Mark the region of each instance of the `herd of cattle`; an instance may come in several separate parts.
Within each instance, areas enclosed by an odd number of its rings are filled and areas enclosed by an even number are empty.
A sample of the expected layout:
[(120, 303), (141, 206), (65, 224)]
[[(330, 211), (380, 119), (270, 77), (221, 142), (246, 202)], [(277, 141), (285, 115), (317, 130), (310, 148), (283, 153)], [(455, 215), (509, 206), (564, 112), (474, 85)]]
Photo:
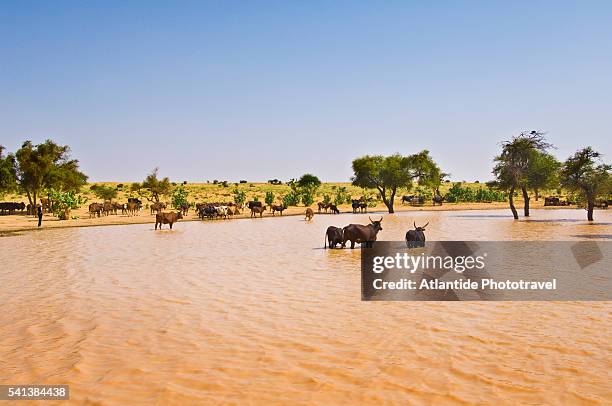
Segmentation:
[[(373, 220), (369, 217), (370, 224), (366, 225), (356, 224), (350, 224), (342, 228), (333, 226), (329, 226), (326, 231), (324, 244), (324, 248), (334, 249), (339, 244), (341, 248), (345, 248), (346, 243), (350, 241), (350, 248), (353, 249), (356, 243), (364, 243), (370, 247), (372, 242), (377, 240), (377, 233), (383, 229), (381, 224), (383, 219), (382, 216), (380, 220)], [(422, 226), (418, 226), (413, 221), (414, 230), (407, 230), (405, 237), (406, 244), (409, 248), (413, 248), (423, 246), (426, 240), (424, 232), (429, 222)]]

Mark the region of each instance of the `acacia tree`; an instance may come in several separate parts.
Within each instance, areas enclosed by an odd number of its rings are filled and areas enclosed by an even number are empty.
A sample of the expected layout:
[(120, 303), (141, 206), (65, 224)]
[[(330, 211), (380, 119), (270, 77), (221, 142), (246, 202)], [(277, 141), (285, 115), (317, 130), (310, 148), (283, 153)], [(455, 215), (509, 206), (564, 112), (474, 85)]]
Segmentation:
[(394, 200), (398, 188), (403, 187), (410, 189), (415, 180), (421, 183), (433, 178), (433, 173), (438, 170), (436, 165), (431, 158), (427, 150), (423, 150), (422, 152), (407, 156), (396, 154), (387, 157), (380, 155), (369, 156), (369, 155), (355, 159), (352, 164), (354, 175), (352, 178), (353, 185), (368, 188), (377, 188), (383, 202), (390, 213), (394, 213)]
[(145, 179), (142, 184), (134, 183), (131, 186), (131, 191), (138, 192), (139, 195), (146, 198), (147, 200), (156, 202), (157, 204), (160, 200), (160, 196), (169, 194), (172, 187), (169, 178), (158, 179), (158, 168), (156, 167)]
[(4, 147), (0, 144), (0, 196), (6, 193), (13, 192), (16, 188), (17, 185), (16, 180), (16, 161), (14, 155), (10, 154), (5, 157), (3, 155)]
[(561, 181), (561, 185), (567, 189), (581, 193), (587, 204), (587, 217), (588, 221), (593, 221), (593, 211), (596, 197), (601, 195), (606, 196), (612, 192), (611, 187), (610, 171), (612, 170), (612, 165), (606, 164), (600, 161), (601, 154), (595, 151), (590, 147), (586, 147), (568, 158), (563, 165), (560, 175)]
[(553, 155), (543, 152), (535, 151), (525, 175), (525, 181), (527, 189), (533, 191), (536, 201), (539, 199), (540, 191), (544, 190), (555, 189), (559, 186), (559, 171), (561, 164)]
[(516, 189), (520, 188), (522, 192), (524, 201), (524, 216), (529, 217), (529, 197), (527, 175), (531, 167), (534, 163), (538, 152), (543, 153), (552, 146), (545, 141), (543, 132), (534, 131), (527, 132), (523, 132), (509, 140), (502, 143), (502, 151), (500, 155), (494, 158), (495, 165), (493, 171), (496, 178), (495, 182), (490, 184), (497, 188), (509, 191), (509, 203), (514, 219), (518, 219), (518, 214), (514, 204), (514, 193)]
[(101, 185), (92, 185), (90, 189), (92, 190), (97, 197), (105, 201), (112, 201), (112, 199), (116, 198), (118, 194), (118, 190), (113, 187)]
[(38, 196), (45, 190), (56, 190), (77, 192), (86, 182), (87, 178), (79, 169), (78, 160), (69, 159), (70, 149), (67, 145), (63, 146), (57, 144), (51, 140), (46, 140), (43, 144), (33, 145), (31, 141), (25, 141), (20, 149), (15, 153), (17, 182), (21, 190), (25, 192), (32, 207), (36, 206)]

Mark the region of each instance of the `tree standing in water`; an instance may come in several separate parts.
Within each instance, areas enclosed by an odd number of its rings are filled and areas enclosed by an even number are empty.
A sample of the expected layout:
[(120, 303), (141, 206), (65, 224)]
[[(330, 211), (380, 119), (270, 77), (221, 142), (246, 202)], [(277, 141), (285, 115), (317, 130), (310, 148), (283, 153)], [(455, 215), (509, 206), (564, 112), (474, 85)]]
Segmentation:
[(544, 137), (544, 133), (533, 130), (529, 132), (523, 132), (510, 140), (502, 143), (502, 151), (500, 155), (494, 158), (495, 165), (493, 171), (496, 179), (490, 185), (500, 189), (507, 190), (509, 194), (509, 203), (514, 219), (518, 219), (518, 213), (514, 204), (514, 194), (517, 189), (521, 189), (524, 201), (524, 214), (527, 218), (529, 214), (528, 174), (537, 160), (538, 153), (545, 153), (552, 145), (546, 142)]
[(601, 162), (600, 158), (601, 154), (595, 151), (590, 147), (586, 147), (568, 158), (563, 165), (560, 176), (561, 180), (561, 185), (569, 190), (579, 192), (586, 201), (587, 217), (588, 221), (593, 221), (593, 211), (597, 196), (603, 196), (607, 197), (612, 191), (612, 180), (610, 176), (612, 165)]

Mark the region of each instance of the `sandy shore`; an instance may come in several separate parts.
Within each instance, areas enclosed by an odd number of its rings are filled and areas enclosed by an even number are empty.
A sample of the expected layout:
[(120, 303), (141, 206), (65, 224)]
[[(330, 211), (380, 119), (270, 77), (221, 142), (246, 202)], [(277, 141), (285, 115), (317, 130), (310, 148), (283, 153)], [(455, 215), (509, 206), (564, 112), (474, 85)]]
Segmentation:
[[(90, 218), (86, 207), (81, 207), (70, 214), (78, 219), (60, 220), (49, 213), (44, 214), (42, 227), (37, 228), (37, 218), (23, 214), (7, 215), (0, 216), (0, 233), (11, 233), (24, 231), (41, 230), (53, 228), (100, 226), (109, 225), (142, 224), (155, 222), (155, 215), (151, 215), (149, 209), (143, 209), (138, 216), (130, 216), (121, 214), (105, 216), (98, 218)], [(493, 203), (459, 203), (455, 204), (447, 203), (441, 206), (428, 206), (415, 207), (407, 205), (398, 204), (394, 207), (396, 212), (423, 211), (448, 211), (467, 210), (508, 209), (508, 215), (510, 211), (506, 202), (495, 202)], [(299, 207), (289, 207), (282, 216), (303, 216), (306, 208), (300, 205)], [(381, 205), (368, 209), (369, 213), (380, 215), (388, 214), (385, 205)], [(194, 210), (190, 210), (187, 216), (179, 221), (201, 221), (197, 216)], [(246, 210), (242, 214), (233, 216), (233, 219), (250, 219), (250, 211)], [(344, 205), (339, 208), (342, 213), (352, 213), (351, 205)], [(543, 200), (530, 204), (533, 209), (543, 208)], [(315, 215), (331, 216), (333, 214), (317, 213), (314, 207)], [(263, 217), (273, 217), (271, 212), (267, 211)], [(208, 221), (233, 221), (229, 220), (205, 220)], [(520, 213), (523, 207), (517, 207)], [(280, 217), (277, 213), (275, 217)]]

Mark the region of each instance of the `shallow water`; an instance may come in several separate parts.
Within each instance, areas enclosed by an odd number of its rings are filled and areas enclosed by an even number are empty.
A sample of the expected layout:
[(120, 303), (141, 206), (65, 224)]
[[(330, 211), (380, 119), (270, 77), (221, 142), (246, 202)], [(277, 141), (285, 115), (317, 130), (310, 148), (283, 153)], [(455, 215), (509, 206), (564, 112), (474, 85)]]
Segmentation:
[[(50, 230), (0, 238), (2, 269), (0, 273), (0, 383), (59, 383), (71, 385), (71, 404), (121, 405), (248, 404), (379, 404), (486, 403), (609, 404), (612, 396), (609, 378), (611, 347), (609, 343), (611, 302), (486, 302), (456, 303), (360, 302), (359, 250), (322, 250), (325, 227), (367, 222), (367, 215), (319, 215), (309, 224), (300, 217), (204, 222), (179, 222), (173, 231), (154, 232), (152, 224)], [(564, 240), (612, 238), (612, 212), (596, 211), (596, 225), (586, 224), (584, 210), (534, 210), (531, 220), (514, 222), (506, 211), (412, 212), (384, 216), (380, 240), (401, 239), (414, 220), (419, 224), (429, 221), (427, 236), (429, 240)]]

